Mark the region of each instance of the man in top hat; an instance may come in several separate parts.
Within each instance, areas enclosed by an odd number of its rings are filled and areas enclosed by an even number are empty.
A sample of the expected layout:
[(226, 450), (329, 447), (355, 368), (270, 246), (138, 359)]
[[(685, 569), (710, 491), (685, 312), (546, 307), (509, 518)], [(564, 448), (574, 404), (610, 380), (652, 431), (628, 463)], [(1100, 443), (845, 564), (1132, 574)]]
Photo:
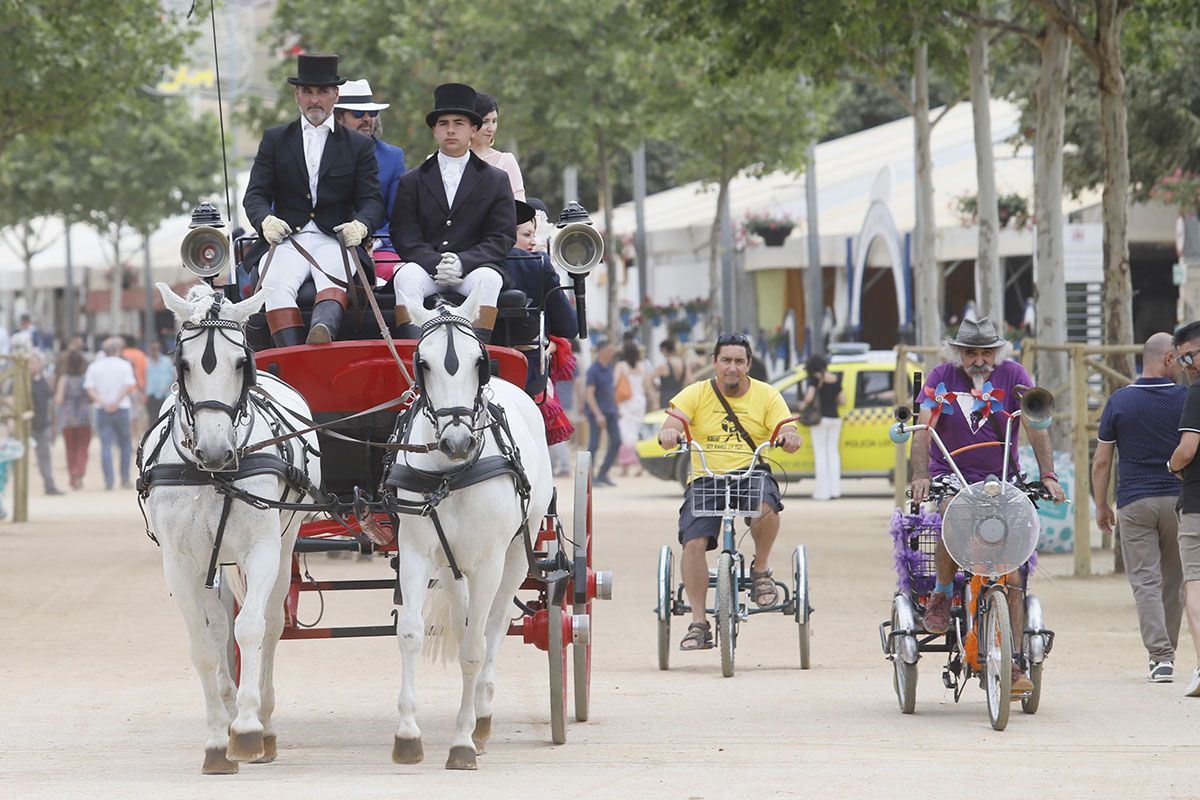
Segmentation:
[[(348, 246), (358, 247), (361, 260), (370, 265), (363, 242), (383, 222), (385, 213), (378, 180), (378, 168), (372, 139), (336, 123), (332, 115), (343, 79), (337, 75), (337, 55), (299, 55), (297, 76), (289, 77), (301, 115), (299, 120), (268, 130), (263, 136), (251, 173), (243, 204), (249, 222), (263, 237), (244, 259), (247, 270), (258, 264), (270, 244), (278, 247), (261, 283), (273, 289), (266, 298), (267, 320), (276, 346), (325, 343), (336, 338), (347, 301), (346, 290), (329, 276), (344, 282), (345, 272), (337, 233), (341, 233)], [(311, 276), (317, 290), (311, 328), (307, 336), (296, 300), (298, 289)]]
[[(487, 343), (495, 323), (497, 298), (505, 282), (503, 264), (515, 242), (516, 218), (512, 190), (506, 173), (482, 160), (469, 149), (471, 138), (482, 122), (475, 110), (475, 90), (464, 84), (449, 83), (436, 87), (434, 108), (426, 117), (439, 151), (400, 178), (391, 219), (391, 236), (399, 256), (404, 263), (394, 276), (395, 291), (415, 299), (446, 290), (468, 295), (477, 288), (483, 295), (475, 333)], [(403, 303), (397, 302), (395, 312), (396, 338), (419, 338), (419, 331), (411, 323)]]
[[(405, 171), (405, 161), (403, 149), (381, 139), (383, 126), (378, 112), (389, 108), (391, 104), (375, 102), (369, 82), (363, 79), (347, 81), (341, 88), (334, 112), (337, 123), (373, 139), (375, 154), (378, 166), (378, 177), (386, 213), (382, 223), (375, 232), (379, 237), (387, 237), (398, 180)], [(380, 249), (394, 254), (394, 248), (389, 238), (381, 238), (375, 252), (378, 259)]]
[[(933, 426), (949, 452), (970, 444), (1003, 441), (1007, 415), (1020, 409), (1022, 393), (1035, 384), (1020, 362), (1011, 359), (1012, 346), (998, 335), (995, 325), (986, 317), (964, 319), (955, 338), (944, 343), (945, 361), (930, 372), (919, 397), (931, 399), (931, 407), (923, 407), (916, 422)], [(962, 489), (951, 466), (926, 430), (914, 432), (911, 449), (912, 482), (910, 486), (913, 502), (922, 503), (928, 495), (932, 479), (953, 489)], [(937, 634), (945, 633), (950, 625), (951, 600), (957, 566), (939, 539), (936, 555), (936, 583), (923, 616), (924, 630)], [(960, 454), (955, 460), (968, 483), (983, 481), (990, 475), (1001, 476), (1003, 469), (1003, 447), (983, 447)], [(1057, 504), (1067, 499), (1053, 470), (1053, 453), (1048, 431), (1033, 429), (1021, 418), (1039, 468), (1040, 478)], [(1014, 659), (1020, 655), (1024, 618), (1022, 592), (1008, 594), (1014, 639)], [(1022, 667), (1016, 663), (1012, 666), (1012, 691), (1019, 694), (1033, 688)], [(1020, 473), (1016, 448), (1020, 430), (1015, 430), (1009, 457), (1008, 474), (1012, 480)]]

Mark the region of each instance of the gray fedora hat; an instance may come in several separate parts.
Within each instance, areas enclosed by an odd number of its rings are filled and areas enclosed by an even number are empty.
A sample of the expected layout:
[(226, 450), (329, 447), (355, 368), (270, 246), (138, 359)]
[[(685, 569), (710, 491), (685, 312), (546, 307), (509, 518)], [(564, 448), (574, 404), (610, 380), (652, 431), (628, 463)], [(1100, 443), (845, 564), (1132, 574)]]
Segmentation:
[(986, 317), (977, 320), (966, 317), (962, 322), (955, 337), (947, 342), (947, 344), (960, 347), (979, 348), (997, 348), (1009, 343), (998, 335), (995, 324)]

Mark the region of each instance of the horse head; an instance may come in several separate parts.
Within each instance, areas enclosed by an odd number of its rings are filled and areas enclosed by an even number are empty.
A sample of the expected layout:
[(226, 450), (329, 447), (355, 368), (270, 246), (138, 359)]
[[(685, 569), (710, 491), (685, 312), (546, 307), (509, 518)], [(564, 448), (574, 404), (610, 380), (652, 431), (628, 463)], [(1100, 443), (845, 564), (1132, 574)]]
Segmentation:
[(177, 390), (177, 418), (185, 438), (184, 447), (189, 449), (201, 469), (214, 472), (237, 469), (237, 425), (239, 417), (248, 413), (248, 394), (256, 379), (253, 353), (247, 344), (243, 328), (245, 321), (262, 306), (267, 288), (236, 304), (226, 301), (221, 291), (206, 284), (198, 284), (190, 289), (186, 298), (178, 296), (164, 282), (157, 285), (165, 304), (181, 323), (174, 354)]
[(479, 441), (477, 419), (485, 405), (481, 388), (488, 378), (489, 361), (486, 349), (478, 340), (472, 329), (480, 308), (479, 290), (474, 290), (459, 307), (441, 304), (433, 310), (426, 310), (419, 297), (415, 300), (400, 293), (398, 299), (407, 307), (410, 317), (423, 331), (414, 355), (415, 378), (424, 398), (423, 408), (435, 426), (439, 450), (452, 461), (463, 461), (471, 455)]

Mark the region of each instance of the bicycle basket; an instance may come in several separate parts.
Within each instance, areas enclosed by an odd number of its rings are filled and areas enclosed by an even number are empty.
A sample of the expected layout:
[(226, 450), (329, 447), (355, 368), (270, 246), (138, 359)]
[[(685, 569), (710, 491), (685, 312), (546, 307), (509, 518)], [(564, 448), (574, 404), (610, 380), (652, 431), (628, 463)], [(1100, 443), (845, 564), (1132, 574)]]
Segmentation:
[[(960, 566), (974, 574), (995, 577), (1010, 573), (1026, 562), (1035, 551), (1040, 530), (1036, 509), (1026, 495), (1013, 484), (1001, 484), (993, 479), (972, 484), (958, 493), (946, 508), (943, 516), (942, 537), (950, 555)], [(989, 482), (998, 491), (990, 495), (984, 488)]]
[(750, 470), (731, 473), (699, 476), (690, 484), (691, 512), (694, 517), (722, 517), (727, 515), (750, 518), (756, 518), (761, 515), (767, 472), (760, 470)]

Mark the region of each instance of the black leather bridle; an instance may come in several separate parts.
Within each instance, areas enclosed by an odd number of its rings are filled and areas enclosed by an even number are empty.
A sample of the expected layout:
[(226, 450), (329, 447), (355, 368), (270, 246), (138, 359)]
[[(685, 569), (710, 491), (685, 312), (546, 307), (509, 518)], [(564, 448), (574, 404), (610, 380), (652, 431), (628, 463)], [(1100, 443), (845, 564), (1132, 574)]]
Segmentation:
[[(414, 365), (415, 381), (422, 395), (418, 405), (434, 427), (436, 436), (440, 439), (446, 427), (457, 424), (466, 425), (472, 432), (473, 448), (477, 448), (482, 440), (482, 433), (489, 425), (480, 425), (480, 417), (487, 406), (484, 389), (490, 376), (489, 361), (486, 349), (475, 335), (470, 321), (451, 313), (443, 306), (438, 315), (422, 325), (421, 337), (414, 353)], [(462, 366), (455, 345), (455, 330), (462, 332), (479, 346), (479, 360), (476, 365), (478, 381), (473, 407), (453, 406), (437, 408), (429, 396), (425, 382), (425, 373), (428, 366), (420, 354), (420, 346), (435, 329), (447, 327), (447, 345), (443, 364), (448, 374), (455, 375)]]

